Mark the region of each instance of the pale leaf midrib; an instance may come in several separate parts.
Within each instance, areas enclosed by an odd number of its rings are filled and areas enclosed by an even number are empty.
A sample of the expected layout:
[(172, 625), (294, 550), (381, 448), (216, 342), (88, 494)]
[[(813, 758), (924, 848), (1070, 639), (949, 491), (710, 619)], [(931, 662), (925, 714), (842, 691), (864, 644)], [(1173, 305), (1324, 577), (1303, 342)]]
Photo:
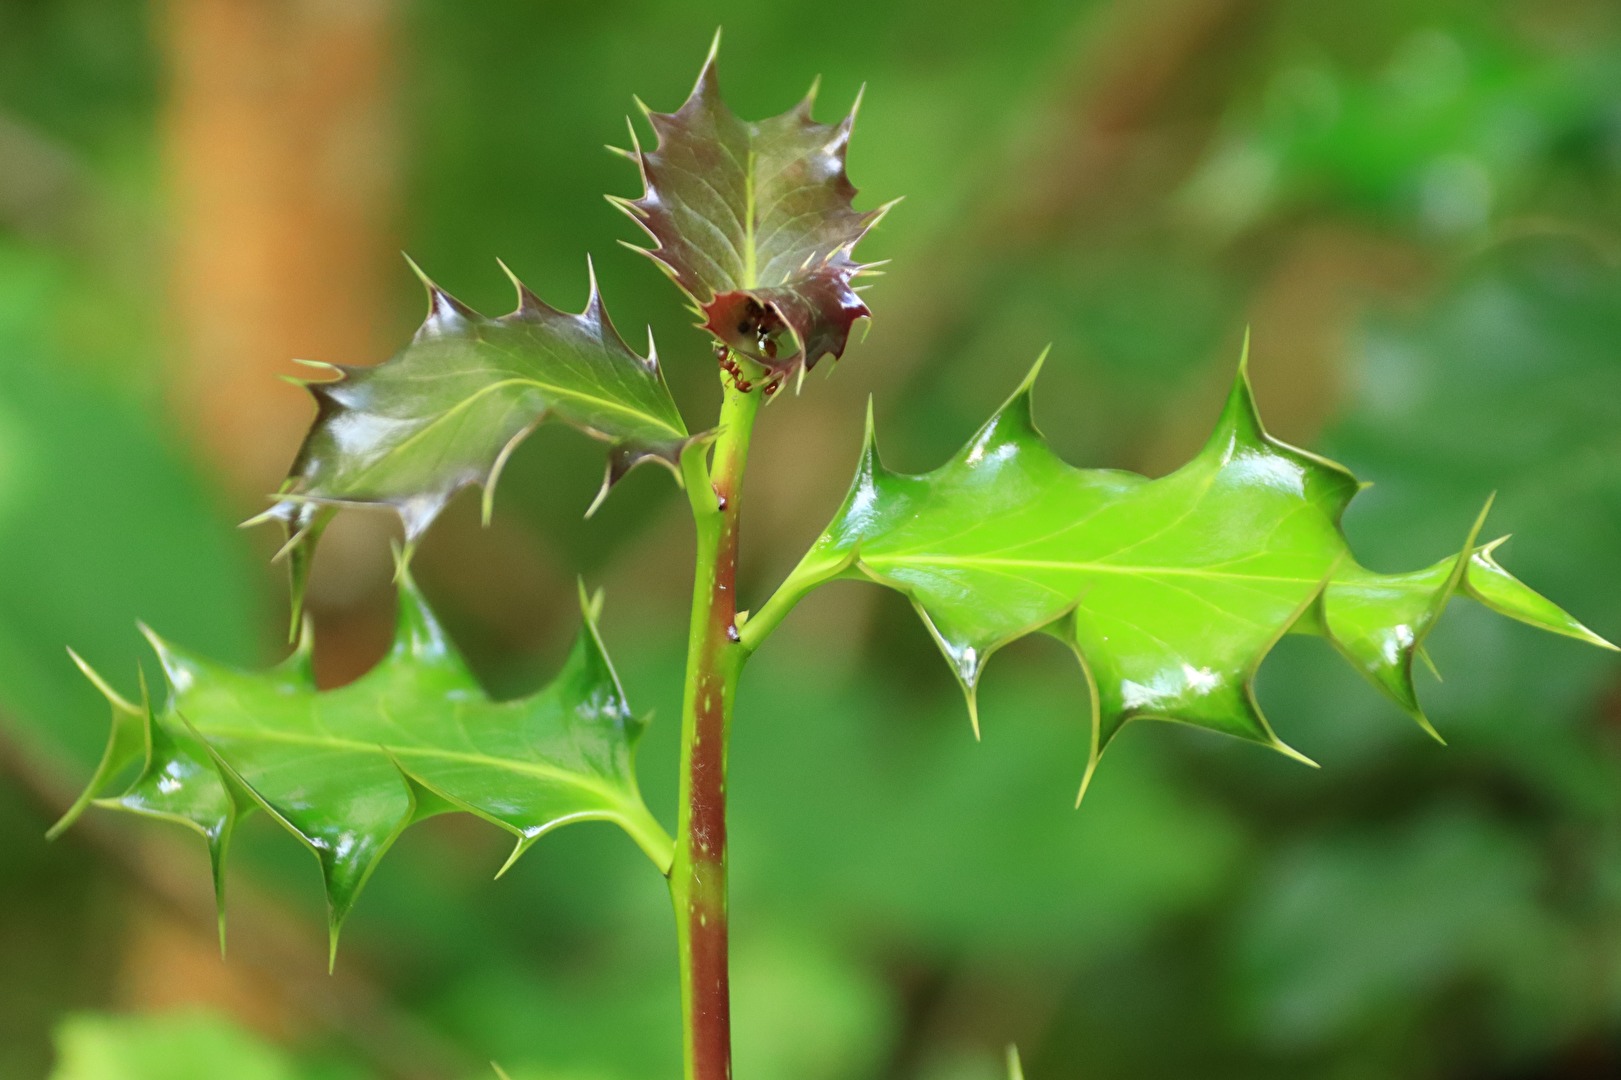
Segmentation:
[(745, 175), (744, 240), (745, 276), (745, 288), (755, 288), (759, 286), (758, 278), (757, 255), (755, 244), (756, 196), (755, 187), (755, 178), (756, 156), (751, 140), (746, 159)]
[(269, 742), (349, 751), (381, 756), (386, 753), (398, 757), (414, 757), (466, 763), (554, 780), (593, 792), (622, 808), (628, 806), (621, 793), (582, 774), (542, 763), (519, 761), (470, 752), (420, 746), (402, 746), (329, 736), (306, 735), (292, 732), (215, 726), (197, 729), (207, 739), (224, 738), (252, 742)]
[(544, 393), (559, 397), (568, 397), (592, 403), (650, 422), (668, 432), (676, 439), (685, 438), (684, 433), (661, 418), (610, 399), (588, 394), (525, 377), (516, 377), (499, 381), (476, 391), (436, 416), (399, 443), (392, 447), (381, 457), (356, 474), (355, 479), (364, 478), (389, 465), (401, 455), (407, 453), (413, 445), (427, 437), (453, 418), (458, 417), (484, 397), (510, 386), (531, 386)]
[(1269, 582), (1284, 584), (1313, 585), (1320, 583), (1322, 576), (1308, 577), (1259, 574), (1203, 568), (1148, 565), (1137, 566), (1075, 560), (1051, 560), (1023, 559), (989, 556), (959, 556), (937, 555), (886, 556), (862, 554), (861, 562), (876, 569), (887, 567), (930, 566), (1001, 569), (1053, 570), (1084, 573), (1091, 572), (1129, 576), (1182, 576), (1215, 579)]

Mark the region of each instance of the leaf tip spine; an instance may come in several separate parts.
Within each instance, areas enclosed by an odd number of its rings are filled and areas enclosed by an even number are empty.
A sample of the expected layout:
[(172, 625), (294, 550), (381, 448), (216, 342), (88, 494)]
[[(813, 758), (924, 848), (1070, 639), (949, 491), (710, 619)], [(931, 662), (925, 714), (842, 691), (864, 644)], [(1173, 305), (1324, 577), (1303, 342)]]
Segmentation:
[[(876, 228), (888, 215), (894, 208), (905, 202), (905, 196), (898, 196), (883, 203), (870, 212), (868, 221), (865, 225), (863, 234)], [(864, 272), (880, 267), (886, 264), (891, 260), (886, 259), (869, 264), (865, 264), (863, 268)]]
[(1414, 651), (1416, 657), (1421, 661), (1437, 682), (1444, 682), (1444, 679), (1428, 650), (1419, 645)]
[(1411, 712), (1412, 717), (1422, 731), (1438, 744), (1444, 747), (1448, 745), (1447, 741), (1444, 737), (1435, 727), (1421, 708), (1414, 708)]
[(521, 280), (504, 260), (497, 256), (496, 261), (498, 266), (507, 277), (513, 286), (517, 297), (517, 307), (514, 313), (526, 311), (531, 307), (531, 299), (533, 295)]
[[(442, 333), (447, 328), (445, 323), (470, 319), (476, 316), (476, 312), (453, 296), (434, 281), (408, 253), (402, 251), (401, 255), (423, 286), (429, 298), (429, 311), (423, 325), (418, 331), (418, 335)], [(310, 389), (315, 393), (320, 384), (311, 384)]]
[(867, 88), (867, 84), (863, 82), (858, 89), (848, 114), (840, 126), (841, 134), (847, 139), (849, 133), (857, 119), (862, 105)]
[(409, 254), (402, 251), (401, 253), (407, 264), (424, 288), (429, 298), (429, 320), (440, 314), (442, 304), (446, 302), (455, 303), (449, 296), (423, 269)]
[(1080, 808), (1094, 778), (1102, 752), (1094, 749), (1089, 755), (1087, 762), (1074, 804), (1075, 810)]
[(136, 620), (136, 626), (138, 631), (149, 644), (166, 670), (173, 655), (172, 646), (162, 638), (143, 620)]
[[(271, 558), (271, 563), (279, 563), (289, 558), (300, 546), (310, 531), (310, 525), (305, 525), (292, 531)], [(244, 523), (245, 526), (270, 520), (279, 517), (279, 505)]]
[(495, 873), (493, 880), (500, 880), (515, 864), (533, 842), (533, 838), (526, 836), (520, 836), (511, 853)]
[(1022, 381), (1014, 392), (1014, 397), (1030, 394), (1047, 360), (1052, 348), (1049, 342), (1040, 352)]
[[(238, 523), (237, 527), (243, 529), (253, 528), (267, 523), (280, 517), (278, 503)], [(279, 493), (267, 496), (272, 499), (279, 499)]]
[(603, 481), (598, 490), (584, 512), (583, 519), (588, 520), (592, 519), (605, 502), (614, 484), (614, 470), (611, 461), (606, 469)]
[(646, 327), (647, 343), (647, 353), (644, 359), (644, 364), (648, 371), (655, 374), (660, 374), (660, 363), (652, 327), (649, 323)]
[(140, 715), (142, 711), (116, 691), (79, 653), (70, 646), (66, 650), (72, 661), (79, 670), (115, 709), (130, 715)]
[(588, 589), (583, 576), (577, 578), (577, 596), (584, 621), (594, 627), (600, 617), (606, 593), (600, 588), (593, 592)]
[(602, 305), (598, 281), (594, 265), (594, 258), (587, 252), (586, 258), (588, 281), (588, 295), (586, 307), (582, 315), (589, 318), (594, 315), (600, 320), (602, 312)]
[(1269, 439), (1255, 399), (1249, 371), (1249, 354), (1248, 331), (1232, 385), (1214, 430), (1202, 453), (1225, 460), (1233, 455), (1240, 446), (1253, 447), (1268, 443)]
[(817, 74), (813, 79), (805, 95), (795, 108), (801, 117), (808, 121), (812, 119), (814, 106), (820, 90), (823, 75)]
[(519, 430), (499, 451), (482, 485), (481, 500), (481, 526), (488, 527), (492, 521), (496, 491), (505, 467), (517, 447), (539, 424), (544, 418), (543, 416), (533, 423)]
[[(1495, 501), (1496, 491), (1489, 494), (1467, 533), (1463, 546), (1456, 557), (1446, 579), (1432, 599), (1424, 625), (1419, 630), (1411, 647), (1415, 650), (1419, 649), (1431, 630), (1460, 586), (1464, 582), (1468, 567), (1474, 556), (1477, 541)], [(1428, 722), (1421, 715), (1417, 717), (1422, 727), (1434, 734)]]
[[(636, 164), (639, 177), (643, 185), (643, 200), (653, 194), (653, 186), (649, 175), (646, 155), (632, 119), (628, 114), (625, 118), (630, 147), (625, 157)], [(635, 201), (618, 197), (610, 196), (610, 200), (623, 211), (639, 222), (643, 217), (643, 213)], [(644, 116), (650, 116), (644, 103), (637, 99), (637, 104), (642, 108)]]
[(870, 484), (887, 472), (883, 464), (877, 441), (876, 430), (874, 397), (869, 393), (864, 423), (863, 446), (857, 474), (857, 485)]
[(152, 724), (151, 696), (145, 669), (138, 666), (137, 671), (138, 684), (142, 701), (141, 715), (149, 730)]
[(1271, 748), (1289, 758), (1317, 770), (1321, 768), (1318, 762), (1297, 750), (1273, 734), (1268, 744)]
[(421, 267), (408, 252), (403, 250), (399, 253), (409, 267), (426, 289), (433, 290), (437, 287)]

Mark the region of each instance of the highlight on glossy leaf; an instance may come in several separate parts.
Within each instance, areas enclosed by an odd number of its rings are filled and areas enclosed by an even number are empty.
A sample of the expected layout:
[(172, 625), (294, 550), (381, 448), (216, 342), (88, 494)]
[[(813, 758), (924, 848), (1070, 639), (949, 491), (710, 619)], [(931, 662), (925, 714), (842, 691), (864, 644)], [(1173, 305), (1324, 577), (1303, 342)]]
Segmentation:
[(646, 357), (629, 348), (608, 318), (592, 271), (587, 303), (579, 315), (563, 312), (543, 302), (504, 266), (517, 292), (517, 307), (496, 319), (481, 315), (446, 292), (412, 264), (427, 291), (430, 311), (409, 344), (389, 360), (368, 368), (304, 362), (338, 377), (302, 383), (316, 400), (317, 415), (272, 506), (248, 524), (274, 519), (283, 523), (294, 584), (295, 622), (311, 549), (337, 506), (375, 505), (393, 508), (403, 520), (408, 547), (414, 544), (455, 493), (469, 485), (482, 485), (486, 521), (502, 467), (521, 440), (543, 421), (554, 418), (610, 444), (606, 476), (597, 503), (614, 483), (640, 462), (657, 460), (674, 470), (689, 434), (661, 373), (650, 337)]
[(1284, 633), (1322, 635), (1365, 677), (1433, 735), (1413, 685), (1413, 662), (1450, 599), (1460, 593), (1520, 622), (1600, 646), (1614, 647), (1505, 571), (1493, 556), (1502, 540), (1476, 544), (1486, 511), (1460, 535), (1460, 550), (1422, 570), (1384, 575), (1357, 564), (1340, 527), (1341, 515), (1362, 485), (1342, 466), (1273, 438), (1260, 423), (1244, 359), (1212, 436), (1189, 464), (1157, 480), (1125, 471), (1077, 469), (1058, 458), (1035, 426), (1031, 399), (1040, 360), (1014, 394), (951, 461), (928, 473), (907, 476), (884, 468), (870, 424), (856, 478), (839, 513), (783, 587), (781, 608), (835, 576), (872, 580), (908, 596), (964, 688), (977, 735), (976, 691), (989, 656), (1012, 641), (1040, 630), (1071, 648), (1090, 688), (1090, 748), (1080, 791), (1083, 796), (1102, 754), (1126, 724), (1139, 719), (1178, 721), (1256, 742), (1306, 761), (1277, 736), (1256, 701), (1252, 683), (1261, 662)]
[(206, 838), (213, 866), (223, 948), (225, 861), (236, 821), (260, 809), (306, 845), (318, 859), (327, 896), (332, 947), (344, 920), (384, 854), (408, 825), (454, 810), (473, 814), (510, 832), (517, 842), (500, 875), (541, 836), (570, 822), (596, 820), (619, 824), (663, 873), (672, 859), (673, 843), (641, 800), (634, 773), (634, 751), (645, 725), (630, 709), (597, 632), (592, 604), (581, 594), (583, 628), (559, 675), (534, 695), (511, 701), (491, 701), (463, 662), (402, 564), (396, 633), (391, 650), (375, 668), (346, 687), (318, 690), (310, 663), (312, 640), (307, 624), (289, 658), (267, 671), (245, 672), (218, 665), (171, 644), (143, 627), (162, 666), (168, 689), (163, 701), (128, 702), (75, 655), (75, 660), (111, 703), (113, 720), (105, 754), (85, 791), (51, 832), (58, 835), (92, 804), (184, 824)]
[(817, 86), (789, 112), (758, 122), (743, 121), (730, 110), (721, 96), (716, 67), (718, 34), (690, 95), (674, 114), (641, 109), (656, 135), (656, 146), (644, 149), (632, 123), (629, 149), (617, 151), (638, 165), (645, 192), (638, 199), (608, 198), (629, 216), (654, 240), (652, 249), (632, 248), (650, 257), (688, 295), (703, 326), (721, 343), (765, 366), (773, 380), (815, 365), (823, 355), (842, 356), (854, 321), (870, 315), (853, 282), (875, 268), (856, 261), (852, 250), (895, 203), (857, 212), (846, 166), (848, 144), (859, 103), (837, 124), (820, 124), (812, 116)]

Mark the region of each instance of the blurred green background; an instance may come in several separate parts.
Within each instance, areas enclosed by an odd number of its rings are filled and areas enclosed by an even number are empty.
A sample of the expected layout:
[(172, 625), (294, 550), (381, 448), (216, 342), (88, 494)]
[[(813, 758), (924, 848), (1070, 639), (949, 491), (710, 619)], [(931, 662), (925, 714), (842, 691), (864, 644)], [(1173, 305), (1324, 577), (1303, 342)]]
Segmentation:
[[(1256, 390), (1272, 429), (1376, 479), (1346, 521), (1365, 563), (1414, 568), (1451, 552), (1489, 491), (1512, 569), (1611, 639), (1621, 633), (1621, 9), (1612, 1), (1039, 0), (1021, 5), (315, 0), (0, 0), (0, 1076), (84, 1080), (485, 1077), (494, 1058), (518, 1080), (645, 1080), (679, 1071), (674, 937), (662, 884), (623, 837), (605, 827), (564, 830), (491, 885), (506, 841), (472, 820), (438, 819), (397, 848), (351, 919), (335, 977), (326, 976), (316, 869), (288, 836), (255, 819), (232, 871), (232, 956), (217, 957), (201, 844), (163, 828), (100, 813), (51, 846), (41, 838), (99, 752), (106, 711), (63, 654), (69, 643), (131, 693), (144, 657), (133, 619), (223, 659), (260, 664), (276, 657), (286, 598), (268, 533), (233, 530), (278, 482), (310, 413), (290, 359), (375, 362), (412, 331), (424, 304), (398, 250), (484, 311), (510, 304), (497, 255), (555, 304), (581, 304), (589, 251), (621, 328), (651, 324), (673, 385), (695, 427), (714, 415), (714, 360), (663, 277), (614, 243), (636, 233), (600, 196), (637, 193), (634, 171), (607, 153), (636, 94), (663, 110), (682, 99), (718, 24), (727, 97), (747, 117), (786, 109), (820, 71), (824, 120), (868, 86), (850, 160), (864, 206), (907, 195), (863, 251), (894, 263), (871, 291), (871, 334), (767, 412), (751, 474), (743, 589), (758, 602), (836, 508), (858, 452), (863, 400), (872, 393), (888, 463), (931, 468), (975, 428), (1051, 341), (1038, 419), (1072, 462), (1163, 472), (1203, 441), (1250, 325)], [(1429, 643), (1446, 680), (1421, 689), (1451, 747), (1435, 746), (1316, 640), (1286, 640), (1261, 672), (1260, 697), (1282, 734), (1324, 769), (1168, 725), (1134, 729), (1111, 753), (1081, 812), (1069, 809), (1084, 758), (1085, 684), (1059, 649), (1025, 642), (997, 661), (982, 695), (985, 741), (974, 744), (954, 682), (902, 600), (851, 584), (803, 604), (745, 679), (733, 748), (734, 957), (738, 1072), (756, 1080), (990, 1080), (1014, 1040), (1033, 1080), (1172, 1077), (1343, 1080), (1621, 1077), (1621, 663), (1458, 603)], [(607, 590), (605, 633), (635, 704), (656, 714), (640, 763), (649, 804), (671, 820), (690, 543), (683, 502), (660, 470), (637, 472), (589, 522), (601, 450), (566, 431), (542, 430), (513, 459), (489, 530), (464, 498), (422, 546), (417, 576), (491, 687), (516, 694), (554, 670), (575, 627), (574, 576)], [(324, 680), (353, 678), (382, 651), (391, 613), (387, 516), (349, 513), (324, 542), (312, 591)]]

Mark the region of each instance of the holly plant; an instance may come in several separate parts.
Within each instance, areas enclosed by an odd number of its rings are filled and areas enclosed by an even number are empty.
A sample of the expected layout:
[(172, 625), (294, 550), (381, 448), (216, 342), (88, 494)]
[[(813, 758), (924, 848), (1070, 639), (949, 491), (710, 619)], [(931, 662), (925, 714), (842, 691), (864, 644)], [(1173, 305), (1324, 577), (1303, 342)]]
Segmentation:
[[(1422, 569), (1386, 575), (1363, 567), (1349, 549), (1340, 518), (1362, 485), (1342, 466), (1274, 439), (1263, 426), (1242, 361), (1210, 438), (1187, 464), (1160, 478), (1070, 466), (1042, 438), (1034, 408), (1039, 360), (1002, 406), (946, 463), (915, 476), (885, 468), (870, 417), (851, 488), (823, 533), (772, 596), (744, 611), (734, 591), (750, 440), (766, 404), (818, 363), (843, 354), (855, 321), (869, 317), (856, 247), (893, 204), (857, 210), (845, 158), (856, 111), (829, 125), (813, 118), (814, 91), (790, 111), (760, 122), (742, 121), (722, 100), (712, 50), (688, 99), (672, 114), (643, 109), (654, 138), (619, 151), (639, 172), (641, 195), (611, 200), (647, 234), (646, 256), (680, 288), (719, 359), (720, 419), (707, 431), (689, 428), (668, 390), (651, 341), (644, 356), (619, 336), (593, 281), (582, 313), (559, 311), (516, 280), (517, 306), (496, 318), (476, 312), (426, 277), (427, 321), (394, 357), (372, 367), (332, 367), (307, 386), (317, 405), (313, 424), (265, 518), (283, 526), (293, 582), (294, 650), (269, 671), (234, 671), (147, 632), (166, 677), (162, 692), (127, 701), (85, 666), (113, 706), (106, 756), (58, 831), (92, 804), (189, 825), (208, 841), (223, 925), (224, 863), (237, 822), (261, 811), (309, 846), (324, 875), (331, 943), (391, 844), (413, 823), (441, 813), (467, 812), (513, 834), (512, 862), (551, 829), (588, 819), (615, 822), (669, 883), (679, 947), (685, 1070), (689, 1080), (729, 1077), (726, 751), (736, 689), (749, 660), (803, 597), (832, 579), (858, 578), (905, 594), (963, 687), (976, 733), (975, 691), (994, 652), (1026, 634), (1047, 633), (1072, 650), (1079, 673), (1073, 707), (1091, 735), (1080, 791), (1113, 741), (1132, 720), (1169, 720), (1218, 731), (1306, 760), (1276, 736), (1253, 693), (1256, 668), (1285, 633), (1318, 635), (1433, 736), (1414, 690), (1413, 668), (1435, 623), (1457, 594), (1542, 630), (1614, 648), (1503, 569), (1478, 519), (1460, 524), (1457, 549)], [(666, 465), (688, 499), (698, 539), (681, 725), (680, 792), (673, 837), (639, 794), (633, 759), (645, 723), (625, 697), (597, 626), (598, 601), (582, 594), (579, 639), (555, 680), (526, 699), (494, 700), (482, 690), (412, 581), (413, 546), (458, 490), (481, 485), (487, 518), (502, 465), (529, 431), (557, 420), (608, 444), (604, 491), (643, 461)], [(344, 506), (389, 506), (403, 520), (405, 543), (398, 556), (399, 614), (392, 649), (370, 673), (339, 689), (319, 690), (311, 674), (312, 632), (297, 614), (311, 557), (326, 523)]]

